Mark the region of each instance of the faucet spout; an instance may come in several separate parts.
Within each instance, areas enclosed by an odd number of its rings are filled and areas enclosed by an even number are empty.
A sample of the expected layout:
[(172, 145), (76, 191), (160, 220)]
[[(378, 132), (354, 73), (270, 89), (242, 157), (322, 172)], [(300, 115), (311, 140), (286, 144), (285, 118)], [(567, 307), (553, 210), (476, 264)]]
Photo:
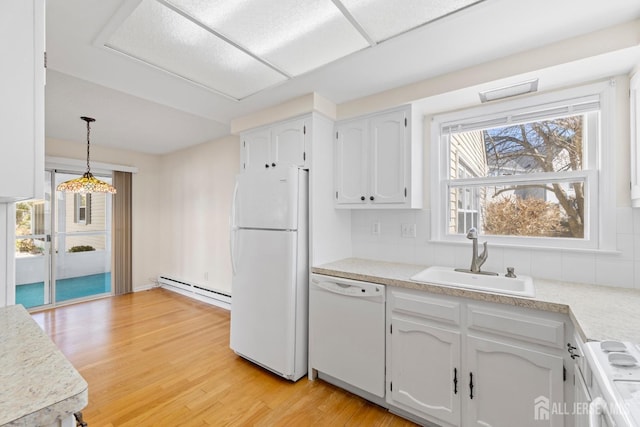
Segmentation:
[(488, 246), (487, 242), (483, 242), (483, 249), (482, 253), (478, 254), (478, 233), (476, 228), (474, 226), (468, 230), (466, 237), (472, 241), (472, 256), (471, 265), (469, 270), (459, 269), (455, 269), (458, 271), (468, 272), (478, 274), (498, 275), (496, 274), (498, 273), (484, 272), (481, 271), (481, 267), (486, 261), (488, 257)]
[(483, 242), (483, 252), (478, 256), (477, 260), (477, 264), (478, 270), (479, 270), (481, 266), (485, 263), (488, 257), (488, 246), (487, 242)]

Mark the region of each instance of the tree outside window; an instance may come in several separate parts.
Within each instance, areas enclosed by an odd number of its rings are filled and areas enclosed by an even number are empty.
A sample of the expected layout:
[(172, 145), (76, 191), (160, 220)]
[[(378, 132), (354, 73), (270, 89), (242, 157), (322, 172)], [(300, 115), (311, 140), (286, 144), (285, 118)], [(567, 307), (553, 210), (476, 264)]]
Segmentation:
[[(449, 137), (451, 158), (456, 160), (457, 168), (452, 167), (450, 175), (450, 191), (451, 205), (458, 213), (450, 215), (450, 231), (462, 235), (469, 225), (481, 227), (483, 234), (512, 236), (561, 237), (582, 239), (585, 235), (585, 179), (571, 174), (583, 170), (584, 130), (589, 116), (584, 114), (537, 120), (480, 130), (452, 133)], [(480, 211), (480, 224), (464, 211)], [(480, 206), (476, 207), (472, 200), (478, 200)], [(480, 146), (483, 153), (477, 154)]]

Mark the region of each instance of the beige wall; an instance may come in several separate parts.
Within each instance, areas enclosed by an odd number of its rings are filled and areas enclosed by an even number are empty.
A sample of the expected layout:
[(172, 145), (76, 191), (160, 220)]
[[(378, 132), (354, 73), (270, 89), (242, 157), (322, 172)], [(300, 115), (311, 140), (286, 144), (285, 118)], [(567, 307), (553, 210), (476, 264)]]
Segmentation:
[[(224, 138), (172, 153), (160, 156), (107, 148), (100, 146), (92, 146), (92, 161), (136, 167), (139, 171), (133, 175), (133, 288), (143, 288), (153, 283), (159, 275), (167, 275), (205, 287), (231, 293), (231, 272), (229, 254), (229, 216), (234, 179), (239, 170), (239, 137), (229, 136)], [(46, 145), (46, 156), (81, 159), (85, 153), (83, 144), (48, 139)]]
[[(161, 197), (159, 180), (162, 172), (161, 167), (161, 160), (159, 156), (109, 148), (97, 145), (91, 147), (92, 161), (137, 167), (139, 172), (133, 175), (133, 213), (132, 233), (133, 247), (133, 289), (145, 287), (154, 282), (159, 272), (158, 258), (162, 228), (160, 219), (162, 210), (165, 205)], [(52, 139), (46, 139), (45, 154), (52, 157), (59, 157), (84, 160), (86, 145), (77, 143)]]
[(240, 158), (239, 137), (229, 136), (224, 138), (162, 156), (161, 163), (163, 172), (161, 189), (162, 221), (156, 244), (155, 252), (161, 254), (158, 267), (158, 273), (181, 279), (204, 287), (229, 293), (231, 292), (231, 264), (229, 252), (229, 216), (235, 176), (239, 171)]

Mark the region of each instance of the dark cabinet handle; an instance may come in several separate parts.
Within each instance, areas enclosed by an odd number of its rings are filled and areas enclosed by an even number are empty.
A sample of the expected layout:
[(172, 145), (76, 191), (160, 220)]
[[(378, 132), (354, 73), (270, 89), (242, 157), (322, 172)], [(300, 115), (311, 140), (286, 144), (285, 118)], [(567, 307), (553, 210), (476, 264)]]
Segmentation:
[(363, 201), (365, 200), (365, 197), (363, 196), (361, 196), (360, 200)]
[(454, 394), (457, 394), (457, 385), (458, 381), (457, 376), (457, 368), (454, 368), (454, 377), (453, 381), (454, 387)]
[(473, 399), (473, 390), (474, 386), (473, 379), (473, 375), (470, 371), (470, 381), (469, 385), (470, 391), (470, 399)]
[(269, 168), (269, 164), (265, 164), (265, 168)]
[(374, 196), (370, 196), (370, 200), (373, 201), (375, 199)]
[(272, 167), (276, 167), (276, 164), (274, 163), (271, 164)]
[(571, 343), (567, 343), (568, 352), (569, 352), (571, 359), (575, 360), (576, 358), (581, 357), (580, 354), (576, 354), (575, 351), (577, 348), (571, 345)]

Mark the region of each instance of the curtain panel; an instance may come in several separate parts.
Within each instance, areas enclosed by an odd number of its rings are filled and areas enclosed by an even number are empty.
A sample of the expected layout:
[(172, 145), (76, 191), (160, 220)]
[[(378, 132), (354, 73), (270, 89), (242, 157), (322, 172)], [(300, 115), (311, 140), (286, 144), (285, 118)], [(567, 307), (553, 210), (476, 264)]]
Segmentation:
[(128, 172), (113, 171), (113, 186), (117, 189), (117, 193), (113, 197), (113, 237), (112, 241), (113, 247), (113, 289), (115, 296), (132, 292), (132, 173)]

